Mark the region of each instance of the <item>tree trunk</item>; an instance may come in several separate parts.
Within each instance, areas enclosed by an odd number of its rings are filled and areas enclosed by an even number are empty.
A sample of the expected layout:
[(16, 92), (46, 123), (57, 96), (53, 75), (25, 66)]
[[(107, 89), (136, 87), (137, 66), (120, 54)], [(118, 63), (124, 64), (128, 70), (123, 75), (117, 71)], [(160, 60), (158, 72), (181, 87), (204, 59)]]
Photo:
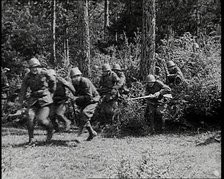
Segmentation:
[(56, 37), (55, 33), (56, 23), (56, 0), (52, 0), (52, 47), (51, 62), (52, 64), (56, 64), (57, 63), (56, 58)]
[(64, 30), (65, 37), (64, 40), (64, 62), (63, 62), (65, 67), (68, 67), (70, 64), (69, 51), (69, 47), (68, 32), (68, 25), (67, 21), (68, 21), (67, 17), (68, 13), (67, 14), (68, 9), (68, 5), (66, 4), (68, 4), (68, 0), (65, 0), (65, 10), (64, 25), (65, 23)]
[(79, 67), (82, 72), (84, 76), (88, 76), (89, 77), (91, 76), (90, 63), (90, 42), (89, 27), (88, 8), (88, 0), (78, 0), (79, 10), (80, 10), (79, 17), (80, 24), (79, 29), (79, 42), (80, 52), (78, 61)]
[(104, 38), (106, 41), (108, 31), (109, 23), (109, 0), (105, 0), (104, 4), (105, 2), (104, 7)]
[(155, 17), (156, 19), (155, 12), (155, 0), (143, 0), (143, 7), (142, 28), (142, 41), (141, 54), (140, 71), (140, 75), (142, 79), (146, 79), (144, 78), (149, 74), (153, 74), (154, 76), (155, 62)]

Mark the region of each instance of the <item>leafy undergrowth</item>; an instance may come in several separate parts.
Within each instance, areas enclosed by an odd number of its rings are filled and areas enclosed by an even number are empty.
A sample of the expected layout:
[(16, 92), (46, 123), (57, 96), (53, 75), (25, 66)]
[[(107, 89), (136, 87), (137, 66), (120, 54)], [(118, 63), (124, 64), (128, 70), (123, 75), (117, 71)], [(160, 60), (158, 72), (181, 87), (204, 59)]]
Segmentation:
[(35, 136), (39, 143), (34, 147), (24, 147), (28, 139), (27, 131), (23, 129), (8, 127), (2, 127), (2, 179), (36, 179), (43, 178), (52, 179), (91, 178), (168, 178), (221, 178), (221, 144), (214, 141), (204, 145), (197, 145), (198, 141), (203, 140), (215, 134), (216, 131), (205, 132), (194, 134), (175, 134), (157, 135), (142, 137), (107, 138), (105, 138), (99, 135), (91, 141), (84, 141), (88, 133), (83, 133), (83, 141), (77, 145), (71, 145), (74, 141), (77, 132), (74, 128), (70, 133), (55, 133), (51, 143), (46, 144), (44, 141), (46, 132), (38, 128), (35, 132)]

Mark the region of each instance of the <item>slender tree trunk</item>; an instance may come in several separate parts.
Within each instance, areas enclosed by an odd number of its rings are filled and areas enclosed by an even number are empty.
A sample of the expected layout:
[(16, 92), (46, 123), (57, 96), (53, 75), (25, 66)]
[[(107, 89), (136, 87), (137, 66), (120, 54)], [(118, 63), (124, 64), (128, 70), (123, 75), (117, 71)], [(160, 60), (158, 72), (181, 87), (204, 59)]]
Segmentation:
[(109, 23), (109, 0), (104, 0), (104, 38), (106, 41), (108, 31)]
[(155, 0), (143, 0), (143, 4), (142, 8), (143, 8), (142, 27), (142, 41), (141, 54), (140, 71), (140, 75), (142, 79), (146, 79), (144, 78), (149, 74), (154, 74), (155, 64), (155, 17), (156, 19), (155, 12)]
[(56, 64), (57, 63), (56, 58), (56, 36), (55, 32), (56, 24), (56, 0), (52, 0), (52, 47), (51, 62), (52, 64)]
[(65, 67), (68, 67), (70, 64), (69, 51), (69, 47), (68, 32), (68, 28), (67, 17), (68, 5), (67, 7), (68, 0), (65, 0), (65, 12), (66, 16), (64, 18), (64, 25), (65, 23), (64, 32), (65, 36), (64, 41), (64, 63)]
[(84, 75), (89, 77), (91, 76), (90, 63), (90, 42), (89, 27), (88, 8), (88, 0), (78, 0), (79, 9), (80, 11), (79, 16), (80, 24), (79, 28), (79, 32), (80, 38), (79, 36), (80, 52), (78, 62), (80, 70), (81, 70)]

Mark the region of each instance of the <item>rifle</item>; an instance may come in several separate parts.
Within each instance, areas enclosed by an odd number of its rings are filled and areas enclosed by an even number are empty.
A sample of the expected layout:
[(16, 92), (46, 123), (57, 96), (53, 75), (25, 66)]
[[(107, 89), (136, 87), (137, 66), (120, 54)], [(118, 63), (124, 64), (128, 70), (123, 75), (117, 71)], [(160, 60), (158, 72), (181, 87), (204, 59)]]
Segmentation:
[[(150, 99), (155, 98), (155, 95), (150, 94), (150, 95), (140, 97), (132, 98), (127, 99), (130, 100), (134, 100), (143, 99), (152, 98)], [(163, 97), (168, 98), (170, 98), (171, 100), (172, 96), (171, 94), (164, 94)]]

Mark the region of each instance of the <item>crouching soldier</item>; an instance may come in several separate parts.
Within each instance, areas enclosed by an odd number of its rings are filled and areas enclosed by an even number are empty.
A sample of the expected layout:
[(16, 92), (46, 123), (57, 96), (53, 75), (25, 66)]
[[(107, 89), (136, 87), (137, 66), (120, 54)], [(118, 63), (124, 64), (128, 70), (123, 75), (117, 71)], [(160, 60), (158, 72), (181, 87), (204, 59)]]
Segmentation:
[(117, 85), (121, 87), (117, 90), (119, 90), (120, 97), (120, 100), (124, 99), (124, 95), (126, 95), (130, 92), (129, 91), (126, 86), (126, 78), (123, 71), (122, 70), (119, 64), (115, 64), (114, 63), (113, 68), (112, 70), (116, 73), (120, 80), (119, 81), (119, 85)]
[(92, 117), (98, 104), (100, 97), (100, 96), (92, 82), (88, 79), (82, 76), (82, 72), (76, 67), (71, 69), (70, 74), (70, 78), (71, 76), (72, 83), (76, 91), (73, 99), (80, 110), (81, 114), (79, 122), (79, 125), (78, 138), (80, 137), (85, 126), (88, 131), (89, 135), (87, 139), (87, 141), (89, 141), (93, 139), (97, 134), (93, 129), (90, 123)]
[(28, 87), (31, 91), (31, 92), (28, 103), (27, 114), (28, 119), (27, 120), (27, 124), (29, 139), (29, 143), (27, 144), (33, 144), (35, 143), (34, 138), (34, 130), (35, 124), (34, 119), (35, 119), (41, 123), (46, 128), (47, 132), (47, 137), (46, 141), (47, 141), (51, 140), (53, 133), (53, 127), (51, 122), (49, 119), (50, 110), (50, 106), (53, 102), (52, 96), (56, 88), (56, 81), (55, 79), (46, 69), (42, 68), (40, 63), (37, 58), (33, 58), (29, 61), (29, 65), (30, 71), (25, 76), (23, 80), (19, 97), (19, 102), (18, 102), (21, 109)]
[(167, 64), (168, 72), (166, 82), (167, 85), (172, 86), (177, 86), (181, 85), (184, 80), (184, 78), (183, 74), (178, 66), (172, 61), (168, 61)]
[(66, 93), (66, 88), (70, 90), (74, 96), (75, 92), (75, 90), (72, 84), (64, 79), (64, 78), (57, 76), (55, 70), (51, 69), (49, 71), (56, 79), (56, 90), (54, 93), (53, 98), (54, 104), (53, 102), (52, 108), (51, 119), (56, 133), (57, 132), (59, 131), (59, 126), (55, 119), (57, 119), (65, 123), (65, 131), (69, 131), (71, 126), (71, 121), (65, 116), (66, 108), (66, 103), (68, 99), (68, 97)]
[(150, 74), (146, 78), (146, 84), (145, 95), (151, 95), (151, 97), (149, 98), (147, 98), (147, 105), (146, 109), (145, 114), (146, 121), (150, 124), (152, 134), (156, 132), (157, 132), (157, 130), (161, 131), (162, 129), (164, 120), (163, 119), (163, 115), (165, 111), (165, 107), (162, 101), (163, 95), (168, 93), (172, 90), (169, 87), (162, 82), (158, 80), (156, 80), (154, 76)]

